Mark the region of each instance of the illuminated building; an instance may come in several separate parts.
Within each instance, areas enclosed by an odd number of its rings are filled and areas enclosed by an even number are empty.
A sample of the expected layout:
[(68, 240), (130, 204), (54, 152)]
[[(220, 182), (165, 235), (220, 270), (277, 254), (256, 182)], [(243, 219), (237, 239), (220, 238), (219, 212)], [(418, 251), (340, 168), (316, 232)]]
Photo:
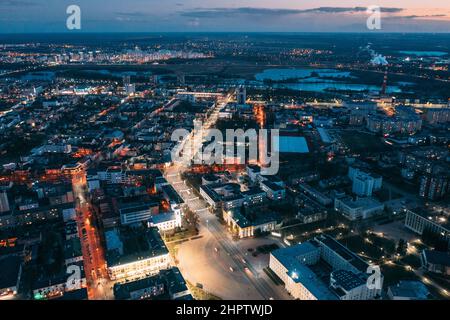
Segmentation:
[(353, 193), (359, 196), (371, 196), (373, 191), (381, 190), (382, 184), (382, 177), (378, 175), (370, 173), (358, 168), (350, 166), (349, 169), (348, 175), (350, 179), (353, 183), (352, 188)]
[(384, 205), (378, 201), (372, 198), (358, 198), (354, 199), (351, 197), (344, 197), (342, 198), (336, 198), (334, 206), (335, 210), (339, 211), (346, 217), (351, 220), (366, 219), (374, 215), (381, 214), (384, 210)]
[(156, 274), (162, 269), (167, 269), (170, 265), (170, 258), (169, 253), (156, 227), (152, 227), (147, 229), (136, 229), (125, 228), (109, 230), (105, 233), (107, 250), (106, 254), (107, 268), (109, 276), (111, 280), (133, 280)]
[(443, 198), (447, 194), (449, 187), (449, 177), (442, 175), (424, 175), (420, 178), (419, 197), (426, 198), (430, 200), (435, 200)]
[(415, 209), (414, 211), (410, 210), (407, 211), (405, 222), (405, 227), (420, 235), (424, 234), (424, 231), (428, 231), (435, 234), (440, 235), (446, 238), (450, 241), (450, 225), (448, 222), (448, 218), (444, 215), (440, 215), (433, 212), (429, 212), (421, 209)]
[(120, 220), (122, 225), (132, 224), (142, 222), (149, 221), (153, 215), (159, 214), (159, 203), (155, 202), (133, 201), (131, 202), (124, 202), (119, 204), (119, 208)]
[(75, 278), (71, 279), (72, 274), (66, 273), (66, 270), (70, 270), (65, 268), (57, 274), (51, 275), (45, 274), (41, 274), (39, 278), (35, 282), (32, 287), (33, 298), (36, 300), (49, 299), (60, 298), (66, 294), (64, 293), (78, 290), (86, 287), (86, 278), (84, 270), (84, 266), (81, 261), (72, 264), (67, 268), (74, 266), (80, 270), (80, 279)]
[(271, 200), (281, 200), (285, 198), (286, 193), (285, 188), (277, 184), (267, 180), (264, 180), (260, 182), (260, 188), (265, 192), (266, 192), (267, 197)]
[(247, 99), (246, 96), (246, 90), (245, 86), (239, 86), (236, 91), (237, 104), (239, 105), (243, 105), (245, 104)]
[[(369, 300), (381, 295), (383, 277), (380, 273), (379, 286), (371, 288), (367, 285), (369, 275), (367, 272), (369, 265), (347, 248), (334, 239), (327, 235), (321, 235), (310, 241), (306, 242), (290, 247), (275, 250), (270, 254), (269, 267), (284, 283), (286, 289), (294, 298), (304, 300)], [(315, 265), (326, 265), (331, 268), (330, 279), (329, 285), (323, 279), (323, 275), (319, 276), (316, 272)]]
[(277, 224), (278, 217), (274, 214), (270, 212), (258, 212), (250, 217), (252, 215), (245, 215), (241, 208), (234, 208), (229, 210), (223, 210), (223, 218), (231, 232), (233, 234), (237, 235), (238, 238), (244, 238), (251, 237), (255, 236), (258, 232), (263, 233), (274, 231)]
[(8, 196), (7, 192), (0, 192), (0, 213), (6, 212), (10, 210)]
[(186, 285), (186, 283), (178, 268), (173, 268), (165, 270), (161, 270), (159, 274), (141, 279), (125, 283), (121, 283), (115, 284), (113, 289), (115, 300), (150, 300), (155, 298), (164, 299), (191, 300), (192, 297)]

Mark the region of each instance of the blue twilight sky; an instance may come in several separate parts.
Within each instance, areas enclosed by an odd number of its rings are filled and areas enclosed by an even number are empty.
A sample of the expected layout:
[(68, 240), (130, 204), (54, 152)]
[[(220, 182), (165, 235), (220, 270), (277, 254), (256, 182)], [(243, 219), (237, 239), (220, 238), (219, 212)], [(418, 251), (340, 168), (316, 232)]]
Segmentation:
[(450, 32), (450, 0), (339, 0), (187, 0), (0, 0), (0, 33), (29, 32), (66, 32), (67, 5), (75, 4), (81, 7), (82, 32), (241, 32), (273, 31), (278, 32), (308, 32), (329, 31), (362, 32), (367, 31), (366, 24), (367, 17), (366, 8), (372, 5), (377, 5), (383, 8), (382, 21), (382, 31), (389, 32)]

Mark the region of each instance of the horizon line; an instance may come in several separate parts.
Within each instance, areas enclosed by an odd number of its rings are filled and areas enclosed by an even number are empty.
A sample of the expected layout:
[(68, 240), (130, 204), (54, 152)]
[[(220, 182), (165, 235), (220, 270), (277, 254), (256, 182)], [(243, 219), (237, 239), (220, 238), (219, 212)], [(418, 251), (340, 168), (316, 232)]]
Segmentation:
[(309, 34), (307, 33), (320, 34), (378, 34), (450, 34), (450, 31), (399, 31), (60, 31), (56, 32), (52, 31), (43, 31), (41, 32), (0, 32), (0, 35), (27, 35), (50, 34), (62, 34), (67, 35), (71, 34), (75, 35), (90, 34), (159, 34)]

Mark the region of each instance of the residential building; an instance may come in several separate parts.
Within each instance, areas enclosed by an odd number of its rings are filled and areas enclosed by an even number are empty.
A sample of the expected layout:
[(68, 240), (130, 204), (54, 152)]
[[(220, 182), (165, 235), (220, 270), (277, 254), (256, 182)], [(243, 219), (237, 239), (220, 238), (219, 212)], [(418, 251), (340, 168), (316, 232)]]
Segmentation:
[(433, 250), (423, 250), (421, 254), (421, 263), (423, 269), (429, 272), (436, 273), (448, 276), (450, 276), (450, 252), (444, 252)]
[(344, 216), (350, 220), (366, 219), (375, 215), (380, 214), (384, 211), (384, 204), (372, 198), (358, 198), (354, 199), (348, 196), (341, 198), (335, 198), (335, 203), (334, 207), (337, 211), (341, 212)]
[[(369, 279), (369, 266), (366, 262), (330, 236), (322, 235), (312, 240), (291, 247), (274, 250), (270, 255), (269, 266), (272, 271), (284, 282), (286, 290), (296, 299), (307, 300), (368, 300), (380, 297), (383, 279), (382, 274), (373, 288), (368, 285)], [(326, 283), (323, 276), (323, 271), (317, 273), (318, 269), (323, 270), (330, 269), (330, 282)]]
[(148, 228), (123, 228), (110, 230), (105, 232), (107, 250), (106, 255), (107, 269), (111, 280), (133, 280), (156, 274), (162, 269), (167, 269), (170, 264), (170, 258), (169, 253), (156, 227)]
[(16, 295), (18, 291), (22, 273), (22, 258), (18, 256), (14, 255), (9, 255), (0, 257), (0, 298), (11, 295)]
[(422, 282), (418, 281), (412, 281), (402, 280), (395, 285), (389, 286), (387, 292), (387, 296), (392, 300), (425, 300), (429, 299), (430, 294), (426, 286)]
[(121, 224), (124, 225), (132, 224), (136, 223), (149, 221), (153, 215), (157, 215), (159, 212), (159, 203), (150, 201), (145, 201), (143, 200), (141, 201), (123, 202), (119, 204), (118, 209), (120, 217)]
[(419, 208), (414, 210), (407, 210), (405, 221), (405, 227), (422, 236), (425, 230), (438, 235), (450, 240), (450, 225), (448, 222), (448, 217), (444, 214), (439, 214), (425, 210)]
[(188, 300), (193, 299), (187, 287), (185, 281), (178, 268), (174, 267), (166, 270), (161, 270), (159, 274), (130, 282), (122, 283), (116, 283), (113, 289), (115, 300), (144, 300), (159, 299), (182, 300)]

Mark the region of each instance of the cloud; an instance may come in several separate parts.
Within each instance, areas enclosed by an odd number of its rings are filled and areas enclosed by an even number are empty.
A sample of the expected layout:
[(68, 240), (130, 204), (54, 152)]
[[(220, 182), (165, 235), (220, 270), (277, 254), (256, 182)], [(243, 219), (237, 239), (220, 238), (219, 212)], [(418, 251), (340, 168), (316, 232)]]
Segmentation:
[(35, 2), (23, 0), (1, 0), (0, 2), (0, 6), (7, 7), (22, 7), (35, 6), (38, 4)]
[(410, 19), (427, 18), (434, 18), (443, 17), (447, 17), (447, 15), (445, 14), (435, 14), (433, 15), (415, 15), (403, 16), (399, 16), (399, 18), (406, 19)]
[(145, 17), (149, 15), (149, 14), (142, 12), (117, 12), (115, 13), (117, 16), (126, 17)]
[[(308, 12), (317, 13), (350, 13), (361, 12), (365, 12), (367, 11), (367, 7), (319, 7), (317, 8), (316, 8), (301, 10), (302, 12), (300, 13), (310, 13)], [(380, 8), (381, 12), (392, 13), (397, 13), (402, 11), (405, 9), (399, 8), (394, 8), (382, 7)]]
[(192, 18), (194, 19), (189, 19), (187, 23), (188, 26), (193, 27), (199, 27), (200, 25), (200, 20), (197, 18)]
[[(292, 15), (312, 13), (322, 13), (326, 14), (335, 13), (352, 13), (367, 12), (367, 7), (322, 7), (307, 9), (298, 9), (266, 8), (244, 7), (240, 7), (238, 8), (212, 8), (206, 9), (198, 8), (193, 10), (180, 12), (182, 16), (193, 18), (209, 18), (232, 17), (239, 15), (267, 16), (272, 17)], [(401, 8), (381, 8), (381, 12), (392, 13), (396, 13), (405, 10)]]

